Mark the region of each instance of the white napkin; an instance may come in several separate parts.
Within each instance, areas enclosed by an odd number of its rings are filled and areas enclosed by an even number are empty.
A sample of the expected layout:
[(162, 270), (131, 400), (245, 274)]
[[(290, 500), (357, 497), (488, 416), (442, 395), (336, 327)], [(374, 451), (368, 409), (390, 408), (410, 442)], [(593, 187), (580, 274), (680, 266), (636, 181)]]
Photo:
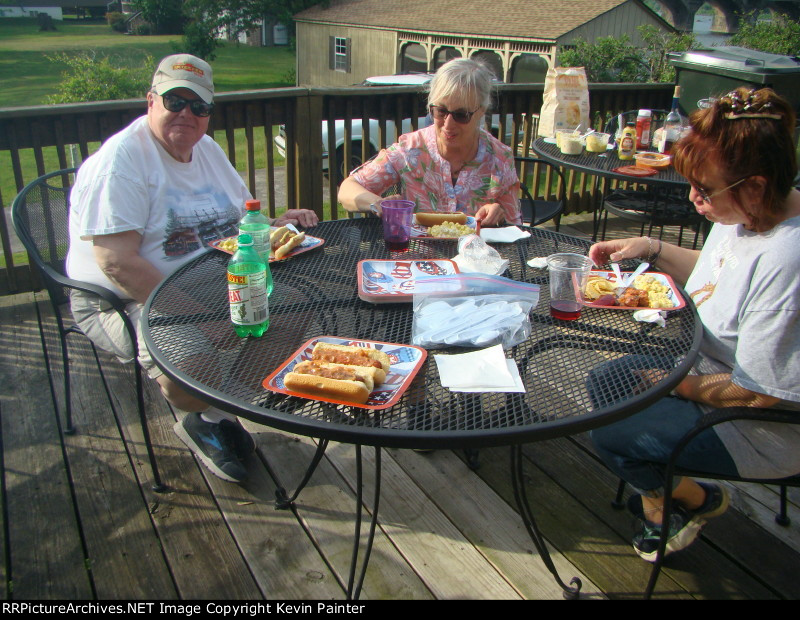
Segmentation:
[(661, 327), (665, 327), (666, 312), (653, 309), (646, 309), (633, 312), (633, 316), (634, 320), (642, 322), (656, 323)]
[(515, 360), (505, 358), (502, 345), (496, 345), (489, 348), (462, 354), (452, 355), (434, 355), (442, 386), (457, 392), (524, 392), (525, 390)]
[(527, 261), (527, 265), (533, 268), (539, 269), (543, 269), (547, 268), (547, 257), (535, 257)]
[(510, 243), (525, 238), (530, 237), (531, 233), (523, 230), (516, 226), (508, 226), (510, 227), (498, 228), (481, 228), (480, 233), (481, 238), (488, 242), (493, 242)]

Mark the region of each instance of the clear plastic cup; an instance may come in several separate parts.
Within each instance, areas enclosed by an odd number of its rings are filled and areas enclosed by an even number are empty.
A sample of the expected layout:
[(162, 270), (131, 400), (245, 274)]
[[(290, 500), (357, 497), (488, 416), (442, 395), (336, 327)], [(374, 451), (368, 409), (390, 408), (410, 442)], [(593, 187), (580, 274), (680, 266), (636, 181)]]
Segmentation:
[(550, 313), (553, 318), (569, 321), (579, 319), (583, 304), (583, 294), (592, 264), (591, 260), (587, 257), (579, 254), (569, 253), (559, 253), (547, 257), (550, 286)]

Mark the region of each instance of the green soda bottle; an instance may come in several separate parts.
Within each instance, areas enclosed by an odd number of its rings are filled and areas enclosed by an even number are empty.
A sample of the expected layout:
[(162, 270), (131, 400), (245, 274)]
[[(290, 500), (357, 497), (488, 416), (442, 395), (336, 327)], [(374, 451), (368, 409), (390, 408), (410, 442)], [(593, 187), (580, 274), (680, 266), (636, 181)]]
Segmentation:
[(273, 288), (273, 281), (271, 271), (269, 265), (269, 260), (271, 251), (270, 234), (271, 226), (268, 218), (263, 215), (260, 211), (260, 201), (256, 200), (248, 200), (245, 204), (246, 212), (239, 224), (239, 230), (240, 234), (245, 233), (251, 236), (253, 243), (253, 247), (262, 259), (266, 267), (267, 279), (267, 294), (271, 295)]
[(243, 337), (251, 336), (260, 337), (269, 327), (269, 317), (266, 266), (254, 249), (252, 238), (245, 233), (238, 236), (238, 249), (228, 263), (227, 276), (231, 320), (238, 336)]

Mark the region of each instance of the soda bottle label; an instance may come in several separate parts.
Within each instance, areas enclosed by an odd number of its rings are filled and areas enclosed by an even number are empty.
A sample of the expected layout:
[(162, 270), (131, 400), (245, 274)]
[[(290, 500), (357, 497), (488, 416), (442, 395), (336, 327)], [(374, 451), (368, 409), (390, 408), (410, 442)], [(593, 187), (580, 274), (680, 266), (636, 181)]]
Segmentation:
[(266, 286), (266, 270), (261, 270), (255, 273), (245, 274), (235, 274), (228, 272), (227, 277), (231, 320), (235, 325), (257, 325), (267, 320), (269, 316)]

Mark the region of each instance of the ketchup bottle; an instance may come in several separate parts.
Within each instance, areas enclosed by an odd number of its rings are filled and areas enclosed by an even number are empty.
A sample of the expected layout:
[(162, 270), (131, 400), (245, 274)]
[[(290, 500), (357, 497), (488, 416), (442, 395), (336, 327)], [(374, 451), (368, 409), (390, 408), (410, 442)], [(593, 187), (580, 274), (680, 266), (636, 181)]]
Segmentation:
[(638, 111), (636, 123), (636, 145), (637, 149), (646, 149), (650, 146), (651, 132), (651, 120), (652, 114), (650, 110), (642, 109)]

